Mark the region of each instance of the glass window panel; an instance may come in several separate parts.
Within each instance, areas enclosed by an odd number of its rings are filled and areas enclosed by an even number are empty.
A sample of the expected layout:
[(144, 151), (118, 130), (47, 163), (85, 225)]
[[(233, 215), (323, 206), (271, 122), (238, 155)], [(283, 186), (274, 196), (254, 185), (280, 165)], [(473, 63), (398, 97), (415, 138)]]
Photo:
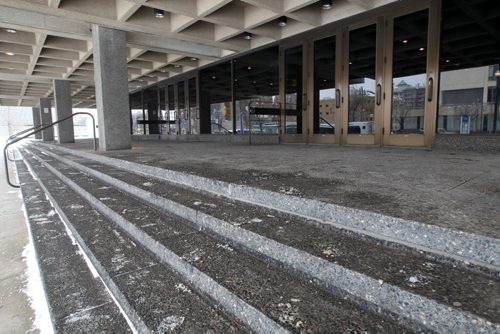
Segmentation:
[(354, 30), (349, 33), (349, 89), (348, 122), (348, 133), (359, 134), (372, 134), (374, 130), (375, 94), (376, 53), (376, 52), (376, 24)]
[(477, 11), (479, 7), (472, 1), (467, 2), (455, 0), (443, 1), (442, 14), (440, 70), (439, 105), (438, 111), (437, 134), (456, 134), (491, 133), (500, 131), (500, 117), (496, 103), (497, 93), (500, 84), (497, 80), (495, 74), (499, 68), (500, 58), (500, 40), (496, 31), (489, 28), (498, 22), (498, 15), (494, 15), (495, 11), (490, 9), (499, 2), (494, 0), (486, 1), (483, 6), (490, 15), (483, 16), (479, 19), (470, 14)]
[(229, 61), (221, 64), (215, 65), (200, 71), (200, 133), (225, 134), (231, 134), (233, 131), (232, 112), (231, 71), (231, 65)]
[(253, 53), (236, 59), (234, 66), (235, 73), (234, 78), (235, 89), (237, 132), (242, 133), (262, 134), (270, 134), (275, 135), (279, 134), (279, 120), (280, 116), (279, 99), (279, 48), (276, 46)]

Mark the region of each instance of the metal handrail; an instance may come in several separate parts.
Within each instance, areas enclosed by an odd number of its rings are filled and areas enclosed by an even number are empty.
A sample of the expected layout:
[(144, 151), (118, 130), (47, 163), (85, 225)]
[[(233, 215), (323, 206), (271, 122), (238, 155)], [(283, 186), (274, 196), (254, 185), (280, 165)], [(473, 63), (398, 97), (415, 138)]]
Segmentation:
[(322, 117), (320, 117), (320, 120), (327, 124), (332, 128), (336, 128), (334, 126), (325, 119)]
[(71, 118), (77, 115), (84, 114), (90, 116), (92, 120), (93, 126), (93, 138), (94, 150), (97, 151), (97, 144), (95, 126), (95, 120), (92, 114), (85, 112), (78, 112), (69, 116), (57, 121), (50, 124), (46, 125), (45, 124), (38, 129), (30, 132), (21, 137), (16, 138), (13, 140), (9, 140), (3, 150), (4, 154), (4, 163), (7, 183), (12, 187), (16, 188), (20, 188), (20, 186), (15, 184), (11, 183), (9, 174), (8, 165), (8, 147), (11, 145), (31, 136), (32, 135), (42, 131), (53, 126)]
[[(7, 143), (13, 139), (25, 133), (41, 127), (45, 125), (44, 124), (40, 124), (40, 125), (29, 128), (12, 135), (7, 138), (6, 143)], [(7, 157), (9, 161), (13, 162), (15, 161), (15, 156), (13, 153), (13, 156), (14, 158), (10, 159), (10, 154), (7, 154)], [(7, 153), (9, 153), (8, 151)]]
[(249, 133), (249, 145), (252, 145), (252, 119), (251, 115), (254, 113), (251, 111), (255, 110), (256, 107), (253, 106), (254, 103), (258, 104), (261, 103), (268, 103), (277, 104), (278, 108), (275, 108), (279, 110), (280, 110), (280, 112), (278, 118), (278, 139), (280, 135), (281, 121), (281, 103), (280, 102), (276, 103), (274, 102), (260, 101), (251, 101), (248, 105), (249, 115), (248, 113)]
[(25, 133), (33, 130), (37, 128), (39, 128), (45, 125), (46, 124), (40, 124), (40, 125), (29, 128), (19, 132), (8, 137), (7, 142)]
[(223, 129), (223, 130), (227, 132), (225, 133), (230, 133), (232, 132), (223, 126), (217, 123), (213, 122), (212, 121), (211, 125), (216, 125), (220, 128), (218, 129)]

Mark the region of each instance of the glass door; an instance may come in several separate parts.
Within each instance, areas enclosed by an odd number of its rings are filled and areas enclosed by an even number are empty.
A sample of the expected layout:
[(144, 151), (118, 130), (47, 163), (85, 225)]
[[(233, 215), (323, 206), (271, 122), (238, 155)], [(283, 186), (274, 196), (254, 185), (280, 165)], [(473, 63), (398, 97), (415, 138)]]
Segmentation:
[(312, 129), (309, 129), (309, 142), (318, 143), (338, 143), (340, 134), (341, 114), (340, 79), (341, 67), (341, 48), (342, 43), (338, 41), (337, 35), (324, 37), (312, 42), (312, 55), (314, 71), (314, 76), (312, 84), (312, 90), (313, 101), (312, 112), (309, 119)]
[(382, 37), (381, 30), (384, 26), (379, 22), (375, 22), (361, 27), (350, 27), (348, 31), (344, 31), (344, 50), (343, 69), (343, 89), (342, 97), (343, 119), (341, 133), (343, 144), (356, 144), (369, 145), (380, 144), (382, 113), (382, 105), (381, 101), (382, 91), (383, 57)]
[(426, 98), (427, 90), (434, 80), (428, 78), (428, 42), (429, 20), (429, 8), (393, 17), (387, 19), (386, 43), (387, 49), (387, 76), (386, 85), (390, 97), (385, 101), (384, 145), (411, 146), (425, 146), (424, 132), (431, 130), (425, 128), (426, 120), (429, 116), (426, 110)]

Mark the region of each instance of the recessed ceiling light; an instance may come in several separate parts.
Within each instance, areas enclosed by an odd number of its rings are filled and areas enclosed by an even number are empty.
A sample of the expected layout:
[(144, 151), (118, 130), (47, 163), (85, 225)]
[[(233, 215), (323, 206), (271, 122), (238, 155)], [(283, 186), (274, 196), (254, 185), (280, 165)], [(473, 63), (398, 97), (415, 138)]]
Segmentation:
[(322, 6), (323, 11), (324, 10), (328, 10), (332, 8), (332, 0), (322, 0), (321, 2)]
[(245, 32), (243, 38), (247, 40), (248, 40), (252, 39), (253, 35), (251, 33), (247, 32)]
[(9, 28), (5, 30), (9, 33), (16, 33), (17, 31), (17, 30), (10, 28)]
[(195, 57), (191, 57), (190, 59), (191, 61), (195, 61), (199, 59)]
[(447, 63), (450, 63), (450, 60), (448, 59), (444, 61)]
[(404, 44), (408, 43), (408, 39), (407, 41), (406, 39), (401, 42)]
[(252, 80), (252, 84), (256, 84), (256, 83), (255, 79), (253, 82)]
[(212, 76), (212, 79), (216, 79), (216, 77), (214, 76)]
[(281, 27), (283, 27), (287, 25), (287, 18), (286, 16), (282, 16), (280, 17), (279, 17), (278, 21), (278, 25)]
[(156, 18), (164, 18), (164, 11), (160, 9), (156, 9), (155, 7), (154, 12), (155, 19)]
[(250, 70), (253, 68), (250, 66), (248, 66), (247, 69)]
[(273, 83), (270, 83), (269, 86), (273, 86)]
[(10, 52), (5, 52), (6, 55), (10, 56), (14, 56), (14, 53)]
[(419, 48), (419, 51), (424, 51), (425, 49), (426, 48), (423, 47)]
[(349, 65), (352, 65), (352, 63), (353, 62), (349, 61)]

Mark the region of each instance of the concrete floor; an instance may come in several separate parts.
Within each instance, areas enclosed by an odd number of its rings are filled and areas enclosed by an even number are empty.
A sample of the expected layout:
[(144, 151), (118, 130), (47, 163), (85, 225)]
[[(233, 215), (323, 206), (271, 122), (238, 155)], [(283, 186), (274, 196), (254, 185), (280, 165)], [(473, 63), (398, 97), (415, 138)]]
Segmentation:
[[(2, 166), (0, 173), (0, 212), (1, 227), (0, 232), (0, 270), (0, 333), (23, 333), (30, 332), (33, 325), (34, 316), (26, 295), (23, 291), (25, 287), (25, 278), (26, 264), (22, 257), (23, 248), (28, 244), (28, 234), (24, 216), (21, 210), (22, 206), (22, 201), (19, 196), (20, 191), (13, 188), (9, 187), (5, 181), (5, 173)], [(15, 180), (15, 175), (11, 168), (11, 175)]]
[[(457, 152), (434, 150), (384, 148), (342, 147), (326, 145), (246, 145), (200, 142), (187, 142), (145, 141), (135, 142), (132, 150), (108, 152), (102, 154), (197, 174), (227, 181), (252, 185), (277, 191), (293, 188), (296, 194), (346, 206), (364, 209), (402, 218), (488, 236), (500, 239), (500, 155), (496, 153)], [(91, 151), (91, 142), (83, 142), (67, 146)]]

